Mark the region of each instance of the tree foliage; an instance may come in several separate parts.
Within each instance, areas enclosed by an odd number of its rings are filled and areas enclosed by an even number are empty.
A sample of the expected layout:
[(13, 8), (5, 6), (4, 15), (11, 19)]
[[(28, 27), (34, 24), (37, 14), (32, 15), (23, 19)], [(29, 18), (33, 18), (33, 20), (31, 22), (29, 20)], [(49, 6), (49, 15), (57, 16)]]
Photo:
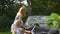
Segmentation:
[(52, 26), (56, 29), (57, 27), (59, 30), (59, 34), (60, 34), (60, 22), (59, 15), (56, 13), (50, 13), (52, 14), (48, 17), (50, 18), (47, 18), (47, 24), (48, 26)]
[(59, 8), (60, 4), (59, 2), (60, 0), (31, 0), (32, 6), (32, 15), (49, 15), (53, 12), (60, 14), (60, 9), (59, 11), (60, 6)]

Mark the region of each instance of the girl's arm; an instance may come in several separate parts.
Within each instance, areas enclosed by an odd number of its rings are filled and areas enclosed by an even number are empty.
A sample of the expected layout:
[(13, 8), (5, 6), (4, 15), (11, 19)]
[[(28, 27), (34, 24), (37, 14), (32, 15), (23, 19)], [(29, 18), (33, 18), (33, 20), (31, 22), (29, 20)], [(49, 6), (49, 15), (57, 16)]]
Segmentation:
[(12, 34), (16, 34), (15, 30), (14, 32), (13, 30)]
[(31, 31), (27, 31), (23, 29), (23, 32), (27, 34), (32, 34), (32, 32)]

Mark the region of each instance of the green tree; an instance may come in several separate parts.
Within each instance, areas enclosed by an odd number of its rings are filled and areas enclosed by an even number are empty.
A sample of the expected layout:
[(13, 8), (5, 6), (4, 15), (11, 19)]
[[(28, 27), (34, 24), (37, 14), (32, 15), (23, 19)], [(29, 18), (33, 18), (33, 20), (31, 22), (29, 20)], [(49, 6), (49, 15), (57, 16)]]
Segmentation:
[(53, 12), (60, 14), (60, 9), (59, 11), (60, 7), (59, 8), (60, 4), (59, 2), (60, 0), (31, 0), (32, 8), (32, 12), (31, 10), (33, 16), (34, 15), (49, 15)]
[(0, 31), (6, 31), (10, 29), (11, 22), (14, 20), (10, 20), (8, 16), (6, 14), (2, 14), (4, 15), (0, 16)]
[(49, 17), (48, 15), (47, 22), (48, 27), (49, 26), (53, 26), (54, 28), (58, 28), (59, 30), (59, 34), (60, 34), (60, 19), (58, 14), (56, 13), (52, 13)]

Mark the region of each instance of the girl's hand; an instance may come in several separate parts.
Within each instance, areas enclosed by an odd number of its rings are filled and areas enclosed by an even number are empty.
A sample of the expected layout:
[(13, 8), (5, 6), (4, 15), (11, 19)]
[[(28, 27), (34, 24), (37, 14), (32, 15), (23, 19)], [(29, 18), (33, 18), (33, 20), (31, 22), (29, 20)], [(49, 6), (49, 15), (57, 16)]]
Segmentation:
[(24, 30), (22, 31), (26, 34), (33, 34), (31, 33), (33, 32)]

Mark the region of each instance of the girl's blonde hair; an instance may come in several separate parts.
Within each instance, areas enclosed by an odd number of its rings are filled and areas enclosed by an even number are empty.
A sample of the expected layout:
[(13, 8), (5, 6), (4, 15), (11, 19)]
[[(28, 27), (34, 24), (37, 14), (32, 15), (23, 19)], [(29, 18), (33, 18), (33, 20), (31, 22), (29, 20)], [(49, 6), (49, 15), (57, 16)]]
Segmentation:
[(18, 27), (19, 27), (20, 24), (24, 22), (21, 20), (16, 20), (16, 22), (15, 26)]
[(19, 10), (17, 14), (21, 14), (22, 12), (22, 10), (26, 10), (26, 7), (24, 6), (22, 6)]

